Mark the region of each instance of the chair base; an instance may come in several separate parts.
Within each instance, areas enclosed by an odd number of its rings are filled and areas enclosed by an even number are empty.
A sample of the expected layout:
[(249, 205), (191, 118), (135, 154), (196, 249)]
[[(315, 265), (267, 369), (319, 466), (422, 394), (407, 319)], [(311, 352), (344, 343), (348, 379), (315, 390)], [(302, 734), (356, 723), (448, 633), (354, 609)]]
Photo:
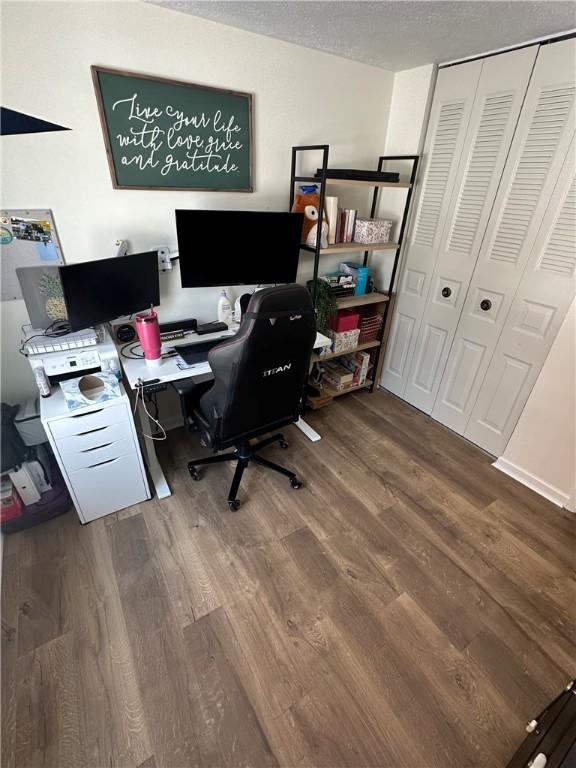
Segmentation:
[(244, 441), (237, 444), (234, 451), (194, 460), (188, 463), (188, 470), (193, 480), (198, 481), (200, 477), (197, 466), (230, 461), (237, 461), (236, 469), (229, 492), (227, 501), (230, 510), (236, 511), (240, 505), (237, 494), (244, 471), (251, 461), (259, 465), (288, 477), (292, 488), (297, 489), (302, 488), (302, 483), (293, 472), (284, 467), (257, 455), (258, 451), (271, 444), (277, 442), (284, 449), (288, 448), (288, 444), (283, 435), (279, 433), (253, 444)]

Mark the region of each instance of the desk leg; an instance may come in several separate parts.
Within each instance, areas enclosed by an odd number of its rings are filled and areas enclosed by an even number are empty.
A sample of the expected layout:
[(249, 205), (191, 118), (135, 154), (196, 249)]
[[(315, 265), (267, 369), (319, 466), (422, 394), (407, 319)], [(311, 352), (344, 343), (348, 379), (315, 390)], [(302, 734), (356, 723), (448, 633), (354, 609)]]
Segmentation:
[(301, 417), (295, 422), (295, 426), (301, 430), (311, 441), (316, 442), (321, 439), (321, 435), (317, 432), (305, 421)]
[(146, 463), (150, 473), (156, 492), (158, 498), (164, 498), (171, 495), (171, 491), (158, 460), (156, 453), (154, 441), (142, 436), (145, 434), (150, 434), (151, 425), (140, 401), (137, 408), (138, 417), (142, 434), (141, 439), (141, 445), (145, 455)]

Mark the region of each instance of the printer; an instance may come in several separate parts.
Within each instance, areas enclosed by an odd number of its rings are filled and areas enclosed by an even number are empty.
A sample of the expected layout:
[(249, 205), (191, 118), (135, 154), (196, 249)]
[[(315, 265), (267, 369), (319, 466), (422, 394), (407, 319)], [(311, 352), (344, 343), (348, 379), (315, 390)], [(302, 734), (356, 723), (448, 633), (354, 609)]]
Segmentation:
[(121, 375), (118, 352), (107, 329), (100, 325), (97, 330), (91, 329), (55, 337), (48, 337), (32, 330), (28, 332), (22, 346), (32, 368), (43, 368), (50, 383), (54, 384), (64, 380), (100, 371), (113, 373), (119, 379)]

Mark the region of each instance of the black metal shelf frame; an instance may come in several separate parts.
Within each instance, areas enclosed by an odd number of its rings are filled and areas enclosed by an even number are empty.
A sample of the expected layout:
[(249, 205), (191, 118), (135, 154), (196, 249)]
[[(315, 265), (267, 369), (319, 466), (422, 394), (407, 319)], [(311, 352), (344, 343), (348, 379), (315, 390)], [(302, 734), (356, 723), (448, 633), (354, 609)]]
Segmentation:
[[(320, 188), (319, 208), (322, 213), (325, 208), (326, 187), (328, 182), (338, 185), (338, 179), (327, 179), (327, 173), (330, 147), (326, 144), (315, 145), (293, 146), (291, 162), (290, 199), (289, 207), (291, 211), (294, 202), (295, 194), (295, 185), (299, 182), (309, 182), (318, 184)], [(385, 155), (379, 157), (377, 171), (382, 171), (384, 164), (390, 161), (407, 161), (412, 162), (408, 186), (397, 187), (406, 192), (406, 196), (398, 238), (394, 254), (394, 261), (387, 289), (382, 291), (391, 299), (401, 255), (419, 161), (419, 155)], [(313, 176), (297, 175), (297, 168), (301, 153), (322, 151), (321, 176)], [(303, 245), (302, 249), (314, 253), (314, 260), (312, 290), (312, 301), (316, 305), (316, 289), (321, 251), (322, 214), (319, 214), (315, 247)], [(373, 370), (378, 373), (380, 359), (385, 350), (383, 343), (391, 300), (385, 303), (382, 327), (378, 338), (380, 345), (376, 347)], [(374, 186), (370, 217), (374, 219), (378, 206), (380, 187), (363, 179), (367, 187)], [(362, 264), (367, 265), (371, 249), (365, 249)], [(377, 376), (374, 376), (370, 391), (377, 385)], [(385, 189), (393, 189), (392, 185)]]

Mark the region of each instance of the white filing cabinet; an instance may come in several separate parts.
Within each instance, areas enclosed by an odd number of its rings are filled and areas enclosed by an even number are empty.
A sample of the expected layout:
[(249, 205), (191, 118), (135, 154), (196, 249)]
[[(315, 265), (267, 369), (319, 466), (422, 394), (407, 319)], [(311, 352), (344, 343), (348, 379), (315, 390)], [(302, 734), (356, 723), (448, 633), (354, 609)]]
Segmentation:
[(69, 490), (82, 524), (151, 498), (129, 401), (121, 385), (122, 394), (119, 398), (70, 411), (67, 407), (62, 391), (59, 387), (53, 389), (52, 396), (41, 401), (41, 420)]

